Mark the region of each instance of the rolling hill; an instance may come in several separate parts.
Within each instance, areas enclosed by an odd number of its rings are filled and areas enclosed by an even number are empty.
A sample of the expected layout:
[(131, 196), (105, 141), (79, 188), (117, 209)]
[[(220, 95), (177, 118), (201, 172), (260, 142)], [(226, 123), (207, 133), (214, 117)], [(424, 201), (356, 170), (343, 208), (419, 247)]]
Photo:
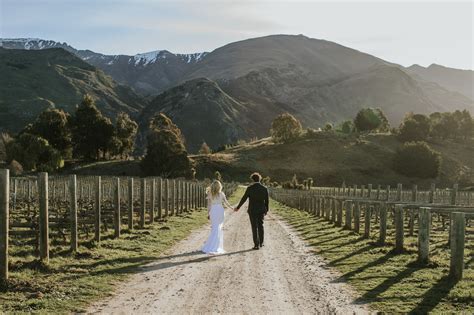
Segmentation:
[(120, 110), (136, 117), (145, 104), (143, 99), (127, 86), (118, 84), (110, 77), (106, 75), (101, 71), (61, 48), (57, 48), (41, 50), (21, 50), (0, 48), (0, 101), (0, 130), (6, 130), (16, 132), (20, 130), (27, 124), (33, 121), (40, 112), (49, 107), (61, 108), (71, 113), (81, 100), (84, 94), (88, 93), (94, 98), (99, 109), (106, 115), (113, 118)]

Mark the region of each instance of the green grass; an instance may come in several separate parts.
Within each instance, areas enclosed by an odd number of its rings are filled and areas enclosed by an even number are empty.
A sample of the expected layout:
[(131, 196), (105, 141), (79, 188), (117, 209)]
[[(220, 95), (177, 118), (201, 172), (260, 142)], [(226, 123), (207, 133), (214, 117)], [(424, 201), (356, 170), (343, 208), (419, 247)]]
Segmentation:
[[(105, 234), (99, 245), (83, 237), (79, 251), (73, 255), (69, 250), (69, 246), (63, 240), (53, 239), (51, 246), (51, 258), (49, 264), (40, 263), (33, 254), (33, 247), (31, 243), (25, 246), (25, 241), (20, 239), (12, 240), (10, 250), (10, 280), (6, 283), (0, 283), (0, 312), (66, 313), (83, 311), (90, 303), (110, 295), (117, 284), (127, 280), (128, 276), (136, 271), (139, 266), (154, 261), (166, 250), (198, 228), (208, 223), (206, 209), (168, 218), (148, 226), (144, 229), (123, 230), (121, 238), (113, 239), (113, 230)], [(237, 202), (236, 196), (232, 196), (231, 202)]]
[[(305, 212), (290, 208), (272, 200), (271, 209), (297, 230), (302, 238), (312, 247), (313, 251), (327, 259), (329, 266), (337, 269), (341, 274), (339, 281), (346, 281), (360, 293), (359, 301), (369, 302), (373, 309), (384, 312), (402, 312), (421, 313), (434, 312), (438, 313), (451, 312), (464, 312), (471, 315), (474, 311), (474, 268), (473, 264), (474, 250), (472, 235), (472, 226), (467, 234), (468, 238), (465, 251), (466, 267), (463, 280), (455, 284), (449, 282), (446, 277), (449, 269), (449, 247), (447, 247), (447, 233), (440, 228), (437, 223), (433, 220), (434, 227), (432, 231), (430, 253), (432, 259), (429, 266), (423, 267), (415, 262), (417, 257), (415, 237), (405, 237), (406, 252), (399, 255), (393, 254), (393, 235), (389, 229), (388, 246), (376, 246), (376, 231), (375, 226), (371, 233), (374, 238), (368, 239), (362, 239), (359, 234), (336, 227), (332, 224)], [(364, 229), (362, 220), (361, 232)]]

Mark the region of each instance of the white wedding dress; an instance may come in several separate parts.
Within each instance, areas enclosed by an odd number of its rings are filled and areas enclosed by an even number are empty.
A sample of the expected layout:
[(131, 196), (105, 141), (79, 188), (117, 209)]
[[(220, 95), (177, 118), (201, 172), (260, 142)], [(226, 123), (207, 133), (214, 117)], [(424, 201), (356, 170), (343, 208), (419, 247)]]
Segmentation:
[(207, 240), (202, 249), (202, 252), (209, 254), (221, 254), (225, 253), (223, 246), (224, 241), (223, 234), (224, 212), (224, 206), (231, 208), (232, 207), (227, 200), (225, 194), (221, 192), (217, 197), (212, 197), (208, 194), (208, 208), (210, 217), (211, 225), (211, 231), (209, 236)]

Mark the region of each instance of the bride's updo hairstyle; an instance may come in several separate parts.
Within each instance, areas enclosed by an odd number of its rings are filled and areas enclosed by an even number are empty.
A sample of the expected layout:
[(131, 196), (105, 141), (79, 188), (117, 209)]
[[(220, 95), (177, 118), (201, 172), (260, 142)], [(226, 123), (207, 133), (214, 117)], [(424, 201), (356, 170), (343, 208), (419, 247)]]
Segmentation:
[(206, 193), (212, 197), (217, 197), (220, 193), (222, 190), (222, 185), (220, 181), (218, 180), (214, 180), (208, 188), (207, 186)]

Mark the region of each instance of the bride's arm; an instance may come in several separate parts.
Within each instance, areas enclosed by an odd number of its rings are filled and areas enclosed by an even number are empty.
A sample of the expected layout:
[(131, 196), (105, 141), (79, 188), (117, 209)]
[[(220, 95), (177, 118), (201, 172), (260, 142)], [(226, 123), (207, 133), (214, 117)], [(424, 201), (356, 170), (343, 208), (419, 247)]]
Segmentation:
[(228, 207), (229, 208), (233, 209), (233, 207), (228, 201), (224, 193), (222, 191), (223, 201), (224, 205)]
[(207, 206), (208, 214), (208, 218), (210, 217), (211, 203), (211, 198), (210, 194), (207, 194)]

